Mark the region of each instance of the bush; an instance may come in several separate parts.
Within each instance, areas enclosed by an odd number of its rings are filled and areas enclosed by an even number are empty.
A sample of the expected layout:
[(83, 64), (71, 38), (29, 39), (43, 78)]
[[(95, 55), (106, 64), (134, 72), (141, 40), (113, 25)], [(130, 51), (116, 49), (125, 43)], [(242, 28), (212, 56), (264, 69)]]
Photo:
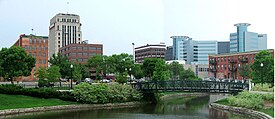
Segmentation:
[(91, 104), (96, 103), (111, 103), (122, 102), (137, 101), (141, 99), (141, 96), (139, 92), (128, 85), (116, 84), (109, 84), (111, 85), (106, 84), (102, 84), (90, 85), (86, 83), (81, 83), (75, 87), (72, 93), (75, 96), (76, 100), (82, 103), (87, 103)]
[(274, 93), (270, 94), (262, 94), (262, 96), (263, 100), (268, 101), (274, 101)]
[(34, 97), (45, 98), (58, 98), (62, 100), (71, 101), (76, 101), (71, 93), (72, 92), (59, 92), (55, 90), (57, 89), (49, 88), (24, 88), (20, 86), (7, 84), (5, 85), (0, 85), (0, 93), (5, 94), (21, 95), (25, 95)]
[(274, 87), (271, 87), (271, 84), (263, 83), (265, 84), (257, 84), (251, 89), (254, 91), (263, 91), (270, 92), (274, 92)]

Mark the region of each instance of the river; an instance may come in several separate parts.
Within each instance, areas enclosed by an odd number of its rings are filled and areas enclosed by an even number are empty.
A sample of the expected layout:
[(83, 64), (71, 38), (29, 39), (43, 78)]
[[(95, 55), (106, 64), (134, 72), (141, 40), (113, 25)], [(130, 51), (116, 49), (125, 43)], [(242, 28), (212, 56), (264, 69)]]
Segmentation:
[(248, 119), (248, 117), (230, 112), (219, 110), (213, 109), (209, 109), (208, 104), (213, 101), (219, 98), (224, 96), (222, 95), (209, 95), (211, 96), (198, 97), (200, 98), (192, 97), (186, 97), (174, 98), (163, 101), (157, 104), (150, 104), (138, 107), (125, 108), (109, 109), (96, 109), (98, 110), (93, 109), (77, 110), (55, 111), (41, 112), (22, 114), (4, 117), (4, 118), (15, 119)]

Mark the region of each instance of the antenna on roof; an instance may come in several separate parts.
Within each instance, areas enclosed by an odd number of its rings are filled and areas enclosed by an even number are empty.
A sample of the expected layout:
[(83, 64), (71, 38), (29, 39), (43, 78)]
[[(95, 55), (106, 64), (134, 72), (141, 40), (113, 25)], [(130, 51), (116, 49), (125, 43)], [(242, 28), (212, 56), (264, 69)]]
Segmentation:
[(69, 2), (67, 2), (67, 14), (68, 14)]

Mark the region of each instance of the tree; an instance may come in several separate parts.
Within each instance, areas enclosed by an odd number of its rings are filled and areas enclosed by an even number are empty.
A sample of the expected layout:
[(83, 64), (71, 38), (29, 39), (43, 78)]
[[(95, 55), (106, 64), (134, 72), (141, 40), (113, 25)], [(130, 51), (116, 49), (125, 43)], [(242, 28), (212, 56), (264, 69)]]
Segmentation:
[(117, 73), (116, 76), (116, 80), (117, 82), (122, 84), (127, 82), (127, 73), (125, 72), (121, 73)]
[(82, 71), (81, 64), (75, 64), (73, 68), (73, 78), (76, 82), (76, 80), (81, 80), (82, 78)]
[(35, 65), (36, 59), (31, 56), (32, 55), (27, 54), (23, 48), (15, 46), (10, 47), (12, 48), (2, 48), (2, 50), (0, 52), (0, 60), (1, 58), (0, 65), (0, 76), (4, 77), (4, 78), (9, 80), (13, 85), (13, 79), (14, 77), (25, 76), (29, 76), (31, 73), (33, 67), (35, 67)]
[(145, 59), (144, 60), (142, 65), (142, 69), (143, 71), (145, 76), (151, 78), (153, 75), (153, 73), (155, 70), (156, 63), (161, 59), (155, 58), (147, 58)]
[[(251, 71), (252, 69), (251, 75), (252, 81), (255, 83), (271, 83), (269, 84), (274, 85), (274, 60), (270, 52), (266, 50), (264, 50), (256, 54), (254, 62), (251, 66)], [(262, 67), (261, 65), (262, 63)]]
[(36, 72), (35, 74), (38, 78), (39, 79), (38, 82), (38, 86), (41, 87), (49, 85), (48, 84), (47, 78), (49, 74), (48, 73), (47, 69), (44, 67), (40, 67)]
[(139, 64), (134, 64), (133, 72), (133, 76), (137, 79), (140, 79), (144, 77), (143, 70), (142, 72), (141, 65)]
[(181, 71), (184, 71), (183, 65), (182, 65), (177, 62), (172, 62), (172, 63), (167, 65), (168, 69), (171, 73), (171, 78), (174, 79), (178, 79)]
[(88, 59), (88, 66), (92, 68), (95, 68), (96, 72), (96, 79), (98, 79), (98, 80), (102, 78), (99, 78), (99, 76), (102, 77), (102, 72), (105, 73), (102, 71), (106, 71), (106, 63), (103, 56), (101, 55), (96, 55)]
[(240, 75), (241, 76), (245, 79), (250, 78), (250, 72), (251, 74), (250, 67), (249, 65), (243, 65), (240, 69), (239, 73)]
[(60, 70), (61, 69), (57, 66), (52, 66), (50, 67), (49, 67), (47, 71), (48, 73), (48, 74), (47, 78), (49, 82), (58, 82), (60, 77), (61, 77)]
[(165, 80), (168, 80), (170, 76), (168, 71), (164, 60), (160, 59), (158, 59), (155, 65), (155, 68), (153, 73), (152, 80), (163, 80), (161, 81)]
[(181, 71), (179, 76), (181, 80), (182, 79), (197, 79), (197, 77), (196, 77), (194, 72), (189, 68), (186, 70)]
[(67, 57), (60, 56), (62, 55), (59, 53), (57, 55), (55, 54), (54, 53), (48, 62), (52, 65), (50, 66), (58, 66), (60, 69), (60, 73), (62, 78), (69, 78), (71, 74), (70, 73), (70, 69), (71, 71), (70, 67), (70, 63)]

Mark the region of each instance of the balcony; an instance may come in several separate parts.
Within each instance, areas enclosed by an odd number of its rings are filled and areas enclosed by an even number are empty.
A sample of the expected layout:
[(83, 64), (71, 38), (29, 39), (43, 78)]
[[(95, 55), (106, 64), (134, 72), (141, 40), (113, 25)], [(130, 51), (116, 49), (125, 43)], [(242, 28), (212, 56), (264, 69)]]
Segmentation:
[(211, 59), (213, 60), (211, 60), (210, 58), (209, 63), (212, 64), (216, 64), (217, 63), (216, 60)]
[(236, 63), (237, 61), (233, 59), (229, 59), (227, 60), (231, 63)]
[(230, 66), (229, 71), (234, 72), (238, 71), (237, 70), (237, 68), (235, 67), (231, 67)]
[(210, 68), (210, 71), (212, 72), (216, 72), (218, 71), (214, 68)]
[(239, 61), (246, 63), (248, 62), (248, 58), (242, 57), (244, 58), (239, 58)]

